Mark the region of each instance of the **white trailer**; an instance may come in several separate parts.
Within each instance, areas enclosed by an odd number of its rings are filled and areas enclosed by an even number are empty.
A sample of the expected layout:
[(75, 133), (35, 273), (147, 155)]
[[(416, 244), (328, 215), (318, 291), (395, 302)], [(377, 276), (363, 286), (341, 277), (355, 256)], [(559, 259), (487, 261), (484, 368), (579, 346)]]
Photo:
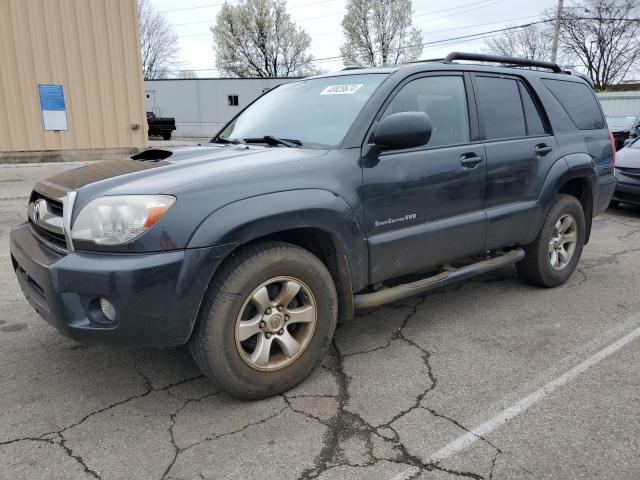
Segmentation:
[(182, 79), (148, 80), (144, 81), (147, 111), (151, 111), (158, 116), (175, 118), (177, 128), (173, 135), (180, 137), (212, 137), (229, 120), (243, 108), (264, 92), (280, 84), (296, 80), (292, 78), (213, 78), (209, 79)]

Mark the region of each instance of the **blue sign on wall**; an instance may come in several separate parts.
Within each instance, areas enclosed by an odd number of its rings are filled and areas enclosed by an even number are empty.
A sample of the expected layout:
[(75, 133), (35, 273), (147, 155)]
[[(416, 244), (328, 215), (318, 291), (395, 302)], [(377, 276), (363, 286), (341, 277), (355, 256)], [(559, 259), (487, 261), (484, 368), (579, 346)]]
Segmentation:
[(52, 85), (40, 84), (38, 86), (39, 90), (40, 104), (42, 112), (44, 130), (50, 130), (59, 131), (68, 129), (67, 124), (66, 111), (63, 87), (62, 85)]

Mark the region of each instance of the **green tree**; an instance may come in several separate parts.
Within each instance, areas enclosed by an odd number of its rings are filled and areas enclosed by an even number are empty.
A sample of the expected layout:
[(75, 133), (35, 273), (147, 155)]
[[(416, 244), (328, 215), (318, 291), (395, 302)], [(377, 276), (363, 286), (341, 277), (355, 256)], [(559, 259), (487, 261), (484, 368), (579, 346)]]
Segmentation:
[(213, 33), (217, 67), (223, 75), (242, 77), (284, 77), (308, 75), (313, 72), (313, 57), (307, 53), (312, 40), (305, 31), (294, 24), (286, 10), (286, 2), (282, 0), (242, 0), (236, 5), (224, 4), (217, 18), (216, 25), (210, 29)]
[(344, 65), (376, 66), (393, 65), (417, 60), (423, 52), (423, 39), (421, 30), (412, 26), (412, 0), (349, 0), (347, 4), (347, 12), (342, 21), (342, 25), (346, 42), (340, 47)]

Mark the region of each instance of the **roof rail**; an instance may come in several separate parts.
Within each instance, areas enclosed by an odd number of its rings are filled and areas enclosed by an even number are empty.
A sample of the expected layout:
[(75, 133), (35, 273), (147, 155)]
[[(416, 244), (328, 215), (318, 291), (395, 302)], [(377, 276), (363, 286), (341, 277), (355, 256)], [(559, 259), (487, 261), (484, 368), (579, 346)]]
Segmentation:
[(555, 63), (543, 61), (530, 60), (521, 58), (472, 53), (452, 52), (445, 57), (444, 62), (447, 63), (451, 63), (455, 60), (464, 60), (499, 63), (506, 64), (512, 66), (522, 66), (535, 67), (549, 69), (556, 73), (564, 73), (560, 66)]
[(584, 80), (594, 89), (595, 85), (592, 79), (587, 75), (583, 73), (573, 70), (565, 70), (565, 73), (575, 76)]
[(409, 62), (409, 64), (421, 63), (430, 62), (442, 62), (446, 59), (442, 58), (432, 58), (428, 59), (420, 59), (413, 61)]
[(342, 71), (355, 70), (366, 68), (361, 66), (355, 65), (351, 65), (353, 66), (347, 66), (342, 69)]

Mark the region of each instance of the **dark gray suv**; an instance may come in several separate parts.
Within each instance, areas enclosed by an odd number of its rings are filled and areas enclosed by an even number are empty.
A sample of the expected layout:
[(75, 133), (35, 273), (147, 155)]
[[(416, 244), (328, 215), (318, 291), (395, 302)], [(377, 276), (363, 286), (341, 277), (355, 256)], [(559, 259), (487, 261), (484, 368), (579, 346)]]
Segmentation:
[[(572, 275), (590, 234), (593, 217), (607, 208), (615, 186), (613, 141), (591, 86), (582, 78), (562, 71), (557, 65), (512, 58), (453, 53), (445, 59), (389, 68), (351, 70), (291, 82), (266, 93), (229, 122), (206, 146), (146, 151), (127, 160), (102, 161), (38, 182), (30, 198), (28, 221), (11, 230), (11, 259), (24, 294), (38, 313), (65, 335), (83, 342), (159, 346), (188, 344), (199, 367), (235, 395), (258, 399), (292, 388), (307, 376), (331, 342), (337, 319), (347, 320), (357, 311), (441, 287), (514, 262), (523, 279), (535, 285), (554, 288)], [(460, 63), (456, 60), (492, 62), (502, 66)]]

